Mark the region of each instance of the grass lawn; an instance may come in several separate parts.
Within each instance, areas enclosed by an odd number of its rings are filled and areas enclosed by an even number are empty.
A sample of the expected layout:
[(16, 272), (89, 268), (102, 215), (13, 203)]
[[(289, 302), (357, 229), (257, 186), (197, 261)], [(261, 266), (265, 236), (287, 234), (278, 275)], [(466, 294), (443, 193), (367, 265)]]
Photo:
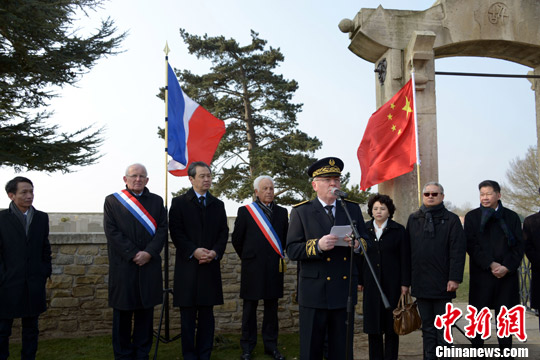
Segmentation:
[[(112, 344), (111, 336), (99, 336), (73, 339), (60, 339), (40, 340), (37, 356), (38, 360), (92, 360), (113, 359)], [(239, 342), (240, 334), (222, 334), (217, 336), (212, 354), (212, 359), (219, 360), (224, 360), (239, 359), (241, 354)], [(291, 360), (299, 358), (299, 336), (297, 333), (289, 334), (281, 333), (279, 336), (279, 349), (281, 353)], [(167, 360), (182, 360), (180, 339), (167, 344), (160, 343), (158, 349), (158, 359)], [(271, 357), (265, 355), (260, 335), (257, 346), (253, 354), (253, 359), (271, 359)], [(15, 359), (19, 357), (21, 347), (21, 343), (11, 343), (10, 348), (11, 358)], [(154, 358), (154, 346), (151, 352), (150, 360)]]

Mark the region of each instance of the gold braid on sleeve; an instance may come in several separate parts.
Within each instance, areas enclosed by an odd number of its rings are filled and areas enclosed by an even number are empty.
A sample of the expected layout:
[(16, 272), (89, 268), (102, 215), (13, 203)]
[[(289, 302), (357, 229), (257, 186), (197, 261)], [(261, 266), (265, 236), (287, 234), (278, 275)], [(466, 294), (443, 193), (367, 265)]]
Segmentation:
[(317, 239), (311, 239), (306, 242), (306, 252), (308, 257), (311, 256), (315, 256), (316, 254), (316, 245)]

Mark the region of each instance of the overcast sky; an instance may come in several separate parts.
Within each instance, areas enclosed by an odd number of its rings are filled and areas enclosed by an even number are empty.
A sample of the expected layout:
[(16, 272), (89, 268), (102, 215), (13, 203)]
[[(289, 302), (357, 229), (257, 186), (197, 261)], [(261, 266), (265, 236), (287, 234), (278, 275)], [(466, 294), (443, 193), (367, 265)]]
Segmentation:
[[(164, 46), (167, 40), (170, 48), (169, 61), (174, 68), (185, 69), (201, 74), (209, 71), (209, 63), (190, 55), (179, 34), (179, 28), (184, 28), (191, 34), (232, 37), (244, 45), (250, 41), (250, 29), (254, 30), (273, 47), (279, 47), (286, 59), (278, 71), (286, 78), (298, 80), (299, 88), (293, 101), (303, 104), (303, 111), (298, 114), (299, 128), (312, 136), (316, 136), (324, 143), (316, 157), (337, 156), (342, 158), (354, 184), (360, 183), (360, 168), (355, 154), (370, 115), (376, 110), (374, 65), (358, 57), (348, 50), (349, 38), (338, 29), (338, 23), (345, 18), (352, 19), (361, 8), (376, 8), (379, 4), (388, 9), (426, 10), (435, 1), (315, 1), (311, 0), (262, 2), (250, 0), (229, 1), (215, 0), (181, 1), (164, 1), (114, 0), (79, 24), (84, 28), (96, 27), (96, 20), (111, 16), (120, 30), (129, 32), (121, 54), (103, 59), (74, 87), (60, 89), (60, 97), (50, 103), (55, 113), (50, 122), (60, 124), (62, 131), (73, 131), (91, 124), (106, 129), (101, 161), (96, 165), (80, 168), (71, 174), (26, 172), (20, 173), (35, 181), (35, 207), (46, 212), (101, 212), (105, 196), (124, 187), (122, 177), (128, 164), (139, 161), (147, 166), (150, 180), (148, 186), (151, 191), (165, 196), (165, 167), (164, 144), (157, 136), (157, 128), (164, 125), (164, 103), (155, 96), (165, 82)], [(536, 144), (534, 93), (527, 79), (472, 78), (437, 76), (436, 81), (440, 182), (445, 186), (446, 200), (456, 205), (478, 205), (477, 183), (488, 178), (505, 183), (505, 174), (510, 160), (524, 156), (528, 147)], [(531, 68), (500, 60), (481, 58), (451, 58), (435, 60), (436, 71), (445, 71), (526, 74)], [(169, 193), (189, 184), (188, 179), (169, 176)], [(0, 183), (4, 184), (16, 174), (8, 168), (1, 168)], [(235, 215), (238, 204), (227, 201), (227, 215)], [(7, 195), (0, 199), (0, 207), (8, 207)]]

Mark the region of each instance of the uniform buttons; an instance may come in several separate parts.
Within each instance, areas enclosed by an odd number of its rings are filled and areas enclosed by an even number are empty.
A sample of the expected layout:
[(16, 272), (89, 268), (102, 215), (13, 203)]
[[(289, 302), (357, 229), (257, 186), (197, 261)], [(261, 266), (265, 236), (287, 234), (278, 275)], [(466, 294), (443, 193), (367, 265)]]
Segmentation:
[(346, 280), (347, 278), (347, 276), (343, 276), (343, 279)]
[(380, 264), (377, 264), (377, 267), (380, 267)]
[(327, 259), (327, 262), (330, 262), (331, 260), (331, 258), (329, 256)]
[(330, 281), (332, 279), (329, 277), (327, 277), (327, 280)]
[(344, 257), (344, 261), (347, 261), (347, 257)]

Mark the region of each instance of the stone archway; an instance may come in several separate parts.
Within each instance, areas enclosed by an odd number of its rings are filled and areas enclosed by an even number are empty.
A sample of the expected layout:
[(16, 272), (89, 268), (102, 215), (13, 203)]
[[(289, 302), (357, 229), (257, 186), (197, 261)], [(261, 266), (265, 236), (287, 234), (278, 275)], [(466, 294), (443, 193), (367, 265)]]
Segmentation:
[[(438, 181), (438, 163), (435, 83), (435, 58), (468, 56), (491, 57), (515, 62), (533, 68), (531, 74), (540, 75), (540, 3), (536, 0), (439, 0), (425, 11), (387, 10), (380, 6), (376, 9), (361, 9), (353, 19), (343, 19), (339, 25), (341, 31), (349, 34), (350, 42), (349, 49), (358, 56), (375, 64), (376, 68), (386, 67), (385, 79), (376, 83), (376, 99), (378, 108), (392, 97), (410, 78), (410, 71), (414, 66), (417, 107), (419, 146), (421, 165), (420, 176), (422, 183), (431, 180)], [(379, 191), (392, 197), (400, 210), (395, 216), (399, 222), (405, 223), (408, 215), (418, 207), (417, 194), (417, 180), (416, 171), (399, 177), (379, 185)], [(540, 79), (532, 79), (532, 88), (535, 92), (537, 129), (537, 139), (540, 139)], [(540, 140), (536, 141), (540, 150)]]

